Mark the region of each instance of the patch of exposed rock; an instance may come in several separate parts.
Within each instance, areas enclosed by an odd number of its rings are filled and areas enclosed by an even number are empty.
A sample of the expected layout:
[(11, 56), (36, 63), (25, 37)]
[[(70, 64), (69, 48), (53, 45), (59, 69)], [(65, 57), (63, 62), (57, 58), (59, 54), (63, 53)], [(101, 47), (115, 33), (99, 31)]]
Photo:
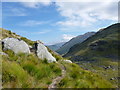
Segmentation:
[(10, 37), (3, 39), (1, 43), (2, 43), (2, 49), (5, 50), (9, 49), (13, 51), (15, 53), (28, 53), (29, 55), (30, 52), (28, 44), (24, 41), (19, 39), (13, 38), (8, 38)]
[[(17, 54), (18, 53), (27, 53), (28, 54), (32, 52), (33, 53), (35, 53), (38, 57), (39, 58), (43, 60), (45, 59), (49, 62), (56, 62), (56, 60), (52, 55), (43, 44), (44, 43), (42, 43), (39, 41), (36, 42), (38, 43), (35, 43), (33, 47), (28, 45), (25, 41), (21, 40), (22, 39), (11, 38), (7, 37), (9, 38), (4, 38), (6, 39), (1, 40), (2, 48), (4, 50), (8, 50), (8, 49), (13, 51), (13, 52)], [(2, 56), (4, 53), (1, 53)]]
[(68, 63), (72, 63), (72, 61), (70, 60), (63, 60)]
[(49, 61), (47, 62), (56, 62), (56, 60), (52, 55), (43, 44), (44, 43), (42, 43), (39, 41), (38, 40), (36, 44), (35, 42), (35, 46), (36, 50), (35, 48), (36, 52), (36, 53), (38, 57), (39, 58), (43, 60), (45, 59)]
[(0, 52), (0, 56), (1, 55), (9, 56), (5, 53), (3, 52)]
[(98, 40), (93, 42), (89, 45), (89, 48), (92, 50), (105, 51), (103, 50), (105, 49), (100, 47), (108, 43), (106, 42), (108, 41), (102, 40)]

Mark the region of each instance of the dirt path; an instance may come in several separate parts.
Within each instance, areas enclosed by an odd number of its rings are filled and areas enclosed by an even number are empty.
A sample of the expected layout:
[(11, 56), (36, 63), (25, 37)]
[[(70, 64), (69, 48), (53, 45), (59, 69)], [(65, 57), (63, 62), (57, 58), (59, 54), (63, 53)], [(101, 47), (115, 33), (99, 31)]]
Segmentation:
[(62, 76), (59, 76), (54, 79), (53, 80), (52, 82), (48, 87), (49, 90), (53, 88), (57, 88), (57, 84), (63, 79), (66, 73), (66, 71), (65, 67), (61, 64), (60, 63), (60, 67), (62, 70)]

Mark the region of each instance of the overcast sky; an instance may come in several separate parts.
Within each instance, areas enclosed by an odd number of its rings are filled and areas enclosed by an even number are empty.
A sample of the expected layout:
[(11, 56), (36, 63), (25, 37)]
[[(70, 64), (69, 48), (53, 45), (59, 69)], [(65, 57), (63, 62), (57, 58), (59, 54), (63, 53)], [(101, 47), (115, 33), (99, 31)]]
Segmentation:
[(44, 43), (47, 44), (51, 44), (63, 41), (67, 41), (76, 36), (79, 35), (83, 34), (87, 32), (93, 31), (97, 31), (101, 28), (102, 28), (106, 27), (110, 25), (118, 22), (118, 0), (109, 0), (102, 2), (98, 0), (94, 1), (96, 0), (81, 0), (81, 2), (69, 0), (66, 0), (70, 2), (59, 2), (58, 0), (54, 1), (48, 0), (29, 0), (29, 2), (28, 2), (24, 0), (17, 0), (20, 2), (16, 2), (16, 0), (5, 0), (2, 3), (2, 27), (6, 29), (10, 30), (18, 34), (28, 38), (32, 40), (40, 40)]

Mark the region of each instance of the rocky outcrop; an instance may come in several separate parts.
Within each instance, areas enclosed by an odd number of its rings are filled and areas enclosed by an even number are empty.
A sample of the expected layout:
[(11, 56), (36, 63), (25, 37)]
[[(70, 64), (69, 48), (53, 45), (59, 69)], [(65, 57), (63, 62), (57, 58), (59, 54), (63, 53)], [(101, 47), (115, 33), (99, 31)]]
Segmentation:
[(56, 60), (52, 55), (43, 44), (39, 41), (38, 40), (36, 44), (35, 42), (35, 47), (36, 53), (38, 57), (39, 58), (43, 60), (45, 59), (49, 62), (56, 62)]
[(28, 53), (29, 55), (30, 52), (28, 44), (22, 40), (14, 38), (8, 38), (10, 37), (6, 38), (1, 41), (2, 43), (2, 49), (5, 50), (9, 49), (13, 51), (15, 53)]
[[(38, 43), (35, 43), (33, 47), (28, 45), (27, 43), (22, 40), (14, 38), (6, 38), (1, 41), (2, 45), (2, 47), (3, 51), (9, 49), (13, 51), (15, 53), (28, 53), (28, 54), (32, 52), (33, 53), (35, 53), (38, 57), (39, 58), (42, 60), (46, 59), (48, 62), (56, 62), (56, 60), (52, 55), (43, 44), (44, 43), (42, 43), (39, 41), (36, 42)], [(1, 54), (3, 54), (2, 52)]]

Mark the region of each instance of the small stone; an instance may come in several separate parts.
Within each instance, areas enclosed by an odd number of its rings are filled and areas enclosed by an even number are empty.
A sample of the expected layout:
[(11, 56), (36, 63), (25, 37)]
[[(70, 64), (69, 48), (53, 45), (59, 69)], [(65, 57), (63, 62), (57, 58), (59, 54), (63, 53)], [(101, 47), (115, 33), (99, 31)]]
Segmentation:
[(68, 63), (72, 63), (72, 61), (70, 60), (63, 60)]

